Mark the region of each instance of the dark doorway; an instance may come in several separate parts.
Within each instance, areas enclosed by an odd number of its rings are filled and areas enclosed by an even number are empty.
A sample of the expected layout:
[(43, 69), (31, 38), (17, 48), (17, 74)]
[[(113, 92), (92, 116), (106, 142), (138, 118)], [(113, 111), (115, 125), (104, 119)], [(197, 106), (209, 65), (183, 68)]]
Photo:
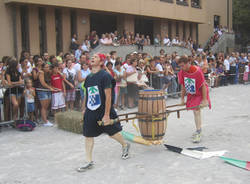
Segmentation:
[(101, 34), (115, 32), (113, 31), (117, 30), (117, 16), (115, 15), (104, 14), (98, 13), (91, 13), (90, 16), (90, 29), (91, 31), (95, 30), (100, 38), (101, 36)]
[(186, 22), (183, 22), (183, 40), (186, 40)]
[(190, 33), (190, 37), (193, 41), (193, 24), (191, 23), (189, 25)]
[(47, 53), (47, 41), (46, 26), (46, 12), (44, 7), (39, 7), (39, 31), (40, 47), (40, 54), (43, 55), (46, 51)]
[(180, 37), (179, 36), (179, 22), (176, 22), (176, 36)]
[(62, 37), (63, 39), (62, 34), (62, 13), (61, 9), (55, 9), (55, 23), (56, 39), (56, 51), (57, 55), (58, 53), (63, 51), (63, 41)]
[(71, 10), (70, 12), (71, 26), (71, 36), (72, 38), (74, 34), (77, 34), (77, 15), (75, 10)]
[(29, 34), (29, 22), (28, 7), (26, 6), (21, 6), (20, 10), (21, 26), (21, 34), (22, 46), (22, 50), (29, 51), (30, 51)]
[(143, 18), (137, 17), (139, 18), (135, 18), (135, 34), (138, 33), (141, 35), (142, 34), (146, 37), (148, 34), (150, 38), (151, 39), (151, 43), (153, 43), (153, 38), (154, 40), (153, 33), (153, 22), (154, 24), (153, 20)]
[(172, 22), (170, 20), (168, 23), (168, 35), (170, 40), (172, 40)]

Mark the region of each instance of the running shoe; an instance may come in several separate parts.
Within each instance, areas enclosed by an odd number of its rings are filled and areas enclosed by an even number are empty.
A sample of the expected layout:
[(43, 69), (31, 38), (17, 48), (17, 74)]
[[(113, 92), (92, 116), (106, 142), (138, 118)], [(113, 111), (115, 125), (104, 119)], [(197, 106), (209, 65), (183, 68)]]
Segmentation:
[(94, 163), (95, 162), (92, 161), (84, 163), (84, 165), (78, 168), (77, 171), (80, 172), (84, 172), (88, 170), (93, 168), (94, 164)]
[(126, 160), (127, 159), (129, 158), (129, 154), (130, 144), (128, 143), (127, 142), (126, 147), (125, 145), (122, 149), (122, 159)]

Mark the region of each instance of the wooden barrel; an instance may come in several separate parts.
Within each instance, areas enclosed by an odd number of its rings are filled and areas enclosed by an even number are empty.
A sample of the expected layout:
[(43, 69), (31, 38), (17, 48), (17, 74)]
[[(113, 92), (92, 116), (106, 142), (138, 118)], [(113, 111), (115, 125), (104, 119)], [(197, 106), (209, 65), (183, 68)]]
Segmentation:
[[(139, 105), (138, 103), (139, 126), (140, 132), (142, 137), (147, 140), (160, 140), (164, 137), (167, 125), (166, 121), (167, 116), (165, 113), (163, 114), (159, 114), (157, 113), (161, 113), (165, 112), (166, 108), (165, 95), (163, 91), (157, 90), (141, 90), (143, 91), (139, 91)], [(144, 116), (147, 115), (147, 117)]]

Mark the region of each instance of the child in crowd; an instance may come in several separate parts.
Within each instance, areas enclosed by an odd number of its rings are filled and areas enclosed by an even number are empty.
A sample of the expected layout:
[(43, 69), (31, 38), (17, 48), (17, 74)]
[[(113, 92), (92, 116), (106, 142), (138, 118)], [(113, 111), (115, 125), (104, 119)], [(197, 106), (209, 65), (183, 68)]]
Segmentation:
[(217, 71), (216, 67), (216, 63), (211, 63), (211, 68), (210, 66), (211, 71), (208, 75), (210, 80), (210, 85), (213, 89), (213, 87), (218, 87), (218, 84), (219, 80), (217, 79), (219, 79), (216, 73), (216, 69)]
[(32, 87), (32, 80), (28, 78), (26, 78), (25, 83), (25, 88), (24, 93), (26, 104), (26, 109), (29, 116), (29, 120), (34, 121), (34, 117), (35, 105), (35, 88)]
[(62, 76), (59, 72), (58, 65), (57, 63), (51, 65), (52, 72), (51, 79), (51, 86), (58, 91), (52, 92), (52, 103), (51, 107), (54, 112), (55, 113), (62, 110), (64, 107), (65, 109), (65, 100), (66, 92), (65, 85), (63, 80), (64, 80)]
[(217, 69), (216, 74), (217, 74), (219, 78), (219, 82), (220, 86), (225, 86), (226, 84), (226, 77), (224, 67), (225, 66), (221, 63), (220, 63), (218, 68)]
[(106, 70), (114, 79), (115, 75), (115, 74), (113, 70), (113, 66), (112, 62), (108, 62), (106, 65)]
[(248, 61), (245, 66), (243, 79), (245, 83), (248, 82), (249, 68)]
[(81, 65), (81, 70), (79, 71), (78, 72), (77, 76), (79, 84), (80, 91), (81, 101), (82, 101), (81, 103), (82, 105), (81, 105), (83, 109), (83, 104), (85, 94), (84, 89), (84, 83), (87, 77), (91, 72), (89, 68), (87, 63), (85, 62), (84, 61)]

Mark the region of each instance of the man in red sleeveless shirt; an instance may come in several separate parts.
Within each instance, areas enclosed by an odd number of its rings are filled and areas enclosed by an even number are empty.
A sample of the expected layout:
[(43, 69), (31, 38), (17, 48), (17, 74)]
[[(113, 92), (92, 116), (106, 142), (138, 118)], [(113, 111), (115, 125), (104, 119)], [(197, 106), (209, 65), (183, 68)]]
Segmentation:
[(202, 123), (201, 118), (201, 108), (209, 105), (209, 108), (211, 108), (211, 102), (210, 102), (208, 86), (206, 83), (203, 72), (202, 71), (199, 67), (191, 65), (191, 63), (187, 56), (182, 56), (178, 62), (179, 67), (180, 65), (181, 70), (178, 74), (179, 83), (180, 83), (182, 87), (181, 92), (181, 104), (185, 104), (184, 98), (185, 94), (187, 94), (187, 98), (186, 105), (187, 108), (193, 108), (195, 122), (196, 127), (196, 131), (193, 135), (193, 142), (198, 144), (201, 140), (201, 127)]

